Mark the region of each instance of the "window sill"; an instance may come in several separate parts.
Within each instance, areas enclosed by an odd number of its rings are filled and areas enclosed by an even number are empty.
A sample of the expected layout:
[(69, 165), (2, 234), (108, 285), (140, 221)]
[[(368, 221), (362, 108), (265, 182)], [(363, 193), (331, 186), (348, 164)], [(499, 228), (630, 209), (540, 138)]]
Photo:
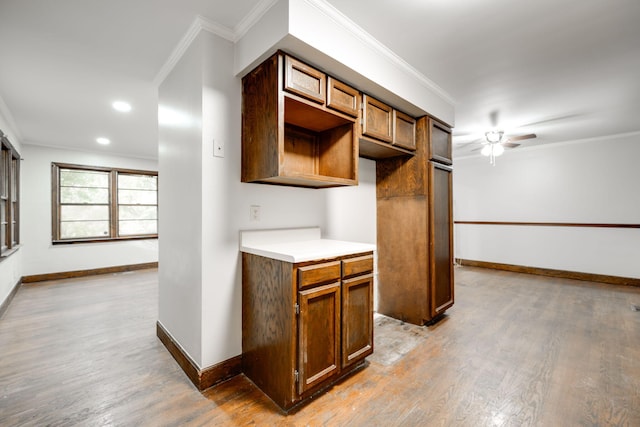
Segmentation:
[(155, 234), (157, 235), (141, 236), (124, 237), (114, 238), (101, 238), (79, 239), (75, 239), (53, 240), (52, 243), (54, 245), (78, 244), (87, 243), (93, 243), (116, 242), (123, 242), (135, 240), (144, 240), (157, 239), (159, 235)]
[(4, 250), (0, 255), (0, 259), (6, 258), (8, 257), (19, 250), (21, 246), (22, 245), (18, 245), (16, 246), (15, 246), (10, 249)]

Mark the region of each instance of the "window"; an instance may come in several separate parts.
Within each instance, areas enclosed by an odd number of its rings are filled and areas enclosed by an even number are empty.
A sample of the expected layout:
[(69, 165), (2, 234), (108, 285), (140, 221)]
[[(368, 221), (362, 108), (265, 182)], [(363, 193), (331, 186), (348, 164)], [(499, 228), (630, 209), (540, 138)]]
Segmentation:
[(0, 130), (0, 146), (1, 150), (0, 159), (0, 256), (4, 257), (9, 255), (17, 250), (19, 243), (19, 178), (20, 156), (10, 142), (4, 133)]
[(106, 168), (53, 163), (52, 167), (53, 197), (53, 243), (109, 241), (128, 239), (157, 238), (157, 215), (158, 211), (157, 200), (157, 172)]

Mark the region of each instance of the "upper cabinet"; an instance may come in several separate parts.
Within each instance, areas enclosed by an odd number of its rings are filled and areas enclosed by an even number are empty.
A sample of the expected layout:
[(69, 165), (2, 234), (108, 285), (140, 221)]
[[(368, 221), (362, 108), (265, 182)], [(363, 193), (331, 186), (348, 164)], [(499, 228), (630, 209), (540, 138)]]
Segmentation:
[(401, 112), (378, 100), (367, 95), (363, 95), (362, 120), (360, 140), (360, 156), (373, 159), (380, 159), (401, 156), (412, 155), (416, 148), (415, 137), (415, 127), (416, 121), (413, 117)]
[(452, 142), (451, 129), (447, 126), (431, 118), (429, 120), (429, 128), (430, 136), (429, 134), (428, 155), (430, 160), (448, 165), (452, 165)]
[(358, 144), (357, 113), (359, 106), (359, 96), (358, 91), (279, 51), (244, 77), (242, 81), (242, 181), (317, 188), (350, 185), (357, 185)]
[(316, 188), (358, 185), (358, 156), (376, 160), (400, 156), (412, 156), (416, 148), (416, 119), (370, 96), (361, 94), (359, 90), (283, 52), (278, 52), (242, 78), (242, 181)]

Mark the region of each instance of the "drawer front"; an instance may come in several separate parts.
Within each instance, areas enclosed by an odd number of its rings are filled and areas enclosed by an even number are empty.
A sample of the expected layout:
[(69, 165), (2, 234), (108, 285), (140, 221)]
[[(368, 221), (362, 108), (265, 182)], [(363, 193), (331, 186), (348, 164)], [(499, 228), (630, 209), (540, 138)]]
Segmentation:
[(416, 148), (415, 134), (416, 122), (414, 118), (401, 112), (394, 110), (394, 138), (393, 145), (399, 146), (399, 147), (411, 150), (415, 150)]
[(301, 289), (315, 285), (326, 283), (338, 280), (340, 280), (341, 270), (341, 265), (339, 260), (320, 264), (314, 264), (298, 268), (298, 288)]
[(373, 272), (373, 255), (367, 255), (365, 256), (351, 258), (343, 260), (343, 277), (350, 277)]
[(336, 80), (329, 76), (327, 79), (328, 90), (327, 88), (327, 106), (333, 109), (349, 115), (357, 118), (360, 107), (360, 99), (359, 92), (355, 89), (341, 82)]
[(362, 130), (363, 135), (378, 139), (390, 143), (393, 137), (392, 130), (392, 108), (389, 106), (377, 100), (366, 95), (363, 95), (363, 105), (364, 103)]
[(310, 100), (321, 104), (325, 104), (326, 94), (326, 78), (325, 74), (293, 58), (285, 56), (285, 82), (284, 86), (285, 90)]

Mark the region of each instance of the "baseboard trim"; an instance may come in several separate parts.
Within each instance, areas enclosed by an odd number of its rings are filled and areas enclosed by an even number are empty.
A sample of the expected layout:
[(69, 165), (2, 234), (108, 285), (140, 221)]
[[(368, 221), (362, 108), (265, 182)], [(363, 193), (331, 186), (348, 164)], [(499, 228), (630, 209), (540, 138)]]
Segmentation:
[(18, 290), (22, 283), (22, 279), (19, 279), (7, 296), (4, 301), (0, 304), (0, 319), (2, 318), (5, 312), (8, 308), (11, 302), (18, 291)]
[(539, 275), (560, 278), (571, 279), (617, 285), (635, 286), (640, 287), (640, 279), (636, 278), (629, 278), (617, 276), (594, 274), (543, 268), (506, 264), (490, 262), (461, 259), (456, 259), (457, 264), (465, 266), (477, 267), (508, 271), (522, 273)]
[(152, 262), (148, 263), (145, 263), (108, 267), (92, 269), (43, 274), (24, 276), (22, 278), (22, 283), (31, 283), (44, 281), (57, 280), (105, 274), (125, 272), (146, 269), (158, 268), (158, 262)]
[(242, 356), (240, 355), (234, 357), (207, 368), (200, 370), (197, 366), (191, 359), (175, 341), (159, 322), (157, 322), (157, 336), (187, 376), (200, 391), (204, 390), (235, 376), (242, 372)]

